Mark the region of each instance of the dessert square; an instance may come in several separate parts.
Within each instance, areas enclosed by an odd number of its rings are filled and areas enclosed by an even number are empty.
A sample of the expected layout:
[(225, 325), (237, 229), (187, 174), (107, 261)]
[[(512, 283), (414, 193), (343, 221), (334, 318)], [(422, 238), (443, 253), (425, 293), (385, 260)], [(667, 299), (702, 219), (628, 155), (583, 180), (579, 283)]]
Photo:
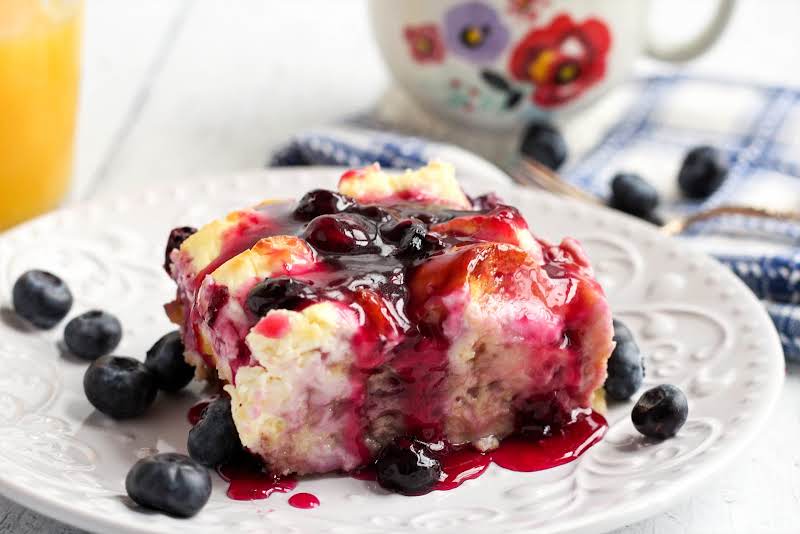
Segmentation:
[(371, 462), (384, 446), (400, 436), (492, 451), (505, 438), (531, 427), (558, 427), (591, 405), (593, 394), (605, 381), (607, 360), (613, 348), (612, 313), (580, 245), (573, 238), (554, 245), (534, 236), (519, 211), (492, 195), (470, 198), (461, 190), (451, 165), (436, 161), (423, 168), (390, 175), (376, 165), (344, 173), (337, 192), (316, 189), (298, 201), (266, 202), (232, 213), (193, 232), (174, 230), (167, 268), (178, 287), (176, 299), (165, 307), (171, 319), (180, 325), (188, 362), (196, 366), (198, 376), (220, 380), (231, 400), (233, 418), (242, 444), (261, 458), (275, 475), (352, 471)]

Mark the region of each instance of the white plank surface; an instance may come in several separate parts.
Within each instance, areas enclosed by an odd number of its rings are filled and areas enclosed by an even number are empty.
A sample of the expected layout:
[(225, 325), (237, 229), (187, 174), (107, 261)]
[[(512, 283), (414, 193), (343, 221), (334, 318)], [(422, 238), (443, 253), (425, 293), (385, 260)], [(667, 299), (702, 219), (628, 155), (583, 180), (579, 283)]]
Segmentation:
[(349, 1), (307, 0), (288, 2), (256, 0), (203, 0), (192, 3), (188, 20), (177, 35), (160, 74), (151, 87), (149, 100), (137, 118), (123, 147), (110, 161), (100, 188), (106, 190), (202, 174), (212, 174), (263, 166), (271, 150), (286, 139), (291, 132), (362, 110), (379, 97), (387, 80), (376, 51), (370, 47), (371, 38), (362, 2)]
[(152, 79), (157, 76), (161, 60), (169, 50), (180, 23), (186, 15), (187, 2), (183, 0), (139, 0), (132, 2), (113, 0), (88, 1), (86, 12), (83, 51), (83, 72), (76, 154), (74, 198), (85, 196), (104, 175), (107, 159), (117, 151), (120, 143), (124, 143), (129, 125), (135, 122), (146, 100)]
[[(84, 75), (74, 198), (157, 182), (263, 166), (269, 152), (285, 141), (291, 132), (368, 108), (390, 83), (371, 42), (362, 0), (87, 0)], [(615, 534), (735, 534), (800, 532), (800, 413), (800, 370), (791, 368), (779, 407), (757, 442), (744, 452), (728, 472), (668, 512), (620, 530)], [(729, 32), (708, 54), (690, 66), (703, 72), (800, 86), (800, 30), (800, 0), (742, 0)], [(79, 531), (42, 517), (0, 497), (0, 534), (75, 534)], [(698, 0), (662, 0), (655, 21), (669, 33), (679, 34), (687, 15)]]

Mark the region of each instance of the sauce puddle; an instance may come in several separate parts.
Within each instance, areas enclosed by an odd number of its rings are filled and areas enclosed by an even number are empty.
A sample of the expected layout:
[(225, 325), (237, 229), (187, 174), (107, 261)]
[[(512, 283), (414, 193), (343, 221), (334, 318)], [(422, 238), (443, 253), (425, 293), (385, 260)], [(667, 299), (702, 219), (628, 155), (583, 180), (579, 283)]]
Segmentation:
[(499, 466), (509, 470), (520, 472), (534, 472), (559, 466), (573, 461), (602, 439), (608, 429), (608, 425), (604, 417), (598, 413), (593, 411), (588, 414), (579, 418), (556, 431), (551, 435), (535, 440), (527, 440), (522, 437), (511, 437), (503, 441), (499, 448), (489, 453), (493, 462)]
[[(559, 466), (575, 460), (603, 438), (608, 427), (605, 417), (593, 411), (577, 418), (551, 434), (540, 438), (510, 437), (502, 441), (498, 448), (490, 452), (483, 453), (471, 448), (458, 449), (436, 454), (442, 464), (442, 478), (433, 489), (440, 491), (452, 490), (466, 481), (480, 477), (492, 463), (506, 469), (518, 472), (534, 472)], [(229, 485), (227, 496), (235, 500), (254, 500), (267, 498), (274, 493), (286, 493), (295, 490), (298, 483), (294, 478), (277, 477), (266, 472), (261, 462), (256, 457), (246, 457), (239, 461), (220, 467), (217, 472)], [(319, 499), (310, 493), (298, 493), (289, 498), (289, 504), (296, 508), (309, 509), (319, 507)], [(376, 475), (371, 466), (349, 474), (352, 478), (365, 481), (376, 481)], [(207, 403), (199, 403), (190, 410), (189, 419), (196, 421)]]
[(277, 477), (264, 471), (261, 463), (255, 459), (246, 459), (239, 462), (225, 465), (218, 469), (219, 475), (229, 484), (227, 495), (230, 499), (246, 501), (264, 499), (275, 493), (286, 493), (294, 490), (297, 486), (297, 481), (291, 478)]
[(318, 498), (314, 495), (309, 493), (298, 493), (293, 495), (288, 499), (288, 503), (293, 507), (303, 509), (310, 509), (318, 507), (320, 503)]
[[(483, 453), (471, 448), (458, 449), (433, 455), (439, 459), (442, 465), (442, 477), (433, 489), (440, 491), (452, 490), (466, 481), (480, 477), (492, 463), (509, 470), (519, 472), (534, 472), (559, 466), (573, 461), (602, 439), (608, 428), (605, 418), (599, 413), (593, 411), (588, 414), (579, 416), (572, 422), (555, 431), (550, 435), (539, 438), (527, 438), (519, 436), (514, 436), (504, 439), (498, 448), (492, 451)], [(374, 468), (368, 467), (352, 474), (352, 478), (367, 481), (376, 481)]]

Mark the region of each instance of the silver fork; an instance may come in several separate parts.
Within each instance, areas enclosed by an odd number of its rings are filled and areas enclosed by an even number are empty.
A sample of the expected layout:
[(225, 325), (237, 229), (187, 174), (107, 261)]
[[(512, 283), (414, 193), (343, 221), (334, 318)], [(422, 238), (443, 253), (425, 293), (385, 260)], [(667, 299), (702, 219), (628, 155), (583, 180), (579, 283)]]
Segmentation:
[[(533, 186), (541, 188), (551, 192), (598, 205), (605, 205), (600, 199), (570, 184), (561, 178), (558, 174), (533, 159), (523, 159), (511, 173), (512, 179), (518, 184), (529, 187)], [(800, 222), (800, 212), (771, 210), (743, 205), (736, 205), (730, 204), (704, 210), (687, 216), (674, 218), (661, 225), (659, 229), (663, 233), (671, 236), (678, 235), (697, 222), (708, 220), (727, 215), (739, 215), (784, 221)]]

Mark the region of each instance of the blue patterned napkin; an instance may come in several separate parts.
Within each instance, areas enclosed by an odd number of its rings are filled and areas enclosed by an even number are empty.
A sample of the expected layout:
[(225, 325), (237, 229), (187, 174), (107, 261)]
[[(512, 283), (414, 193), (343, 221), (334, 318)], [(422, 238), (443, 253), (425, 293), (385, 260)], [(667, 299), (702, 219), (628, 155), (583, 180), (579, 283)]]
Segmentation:
[[(620, 170), (638, 172), (660, 189), (666, 217), (731, 203), (785, 210), (800, 210), (800, 90), (678, 75), (645, 78), (630, 83), (623, 90), (625, 102), (608, 128), (604, 128), (586, 141), (587, 124), (576, 121), (562, 125), (569, 142), (572, 129), (580, 130), (585, 148), (576, 150), (561, 173), (568, 181), (600, 197), (608, 196), (610, 179)], [(685, 232), (686, 241), (705, 250), (730, 267), (764, 303), (779, 332), (787, 360), (800, 360), (800, 225), (732, 215), (695, 225)], [(351, 123), (300, 133), (272, 157), (271, 165), (326, 165), (359, 166), (377, 161), (386, 168), (420, 167), (435, 156), (452, 162), (460, 169), (496, 179), (508, 179), (494, 165), (467, 150), (419, 137), (379, 131)], [(675, 179), (684, 155), (690, 148), (702, 144), (714, 145), (728, 156), (731, 171), (722, 188), (703, 202), (689, 202), (679, 195)]]

